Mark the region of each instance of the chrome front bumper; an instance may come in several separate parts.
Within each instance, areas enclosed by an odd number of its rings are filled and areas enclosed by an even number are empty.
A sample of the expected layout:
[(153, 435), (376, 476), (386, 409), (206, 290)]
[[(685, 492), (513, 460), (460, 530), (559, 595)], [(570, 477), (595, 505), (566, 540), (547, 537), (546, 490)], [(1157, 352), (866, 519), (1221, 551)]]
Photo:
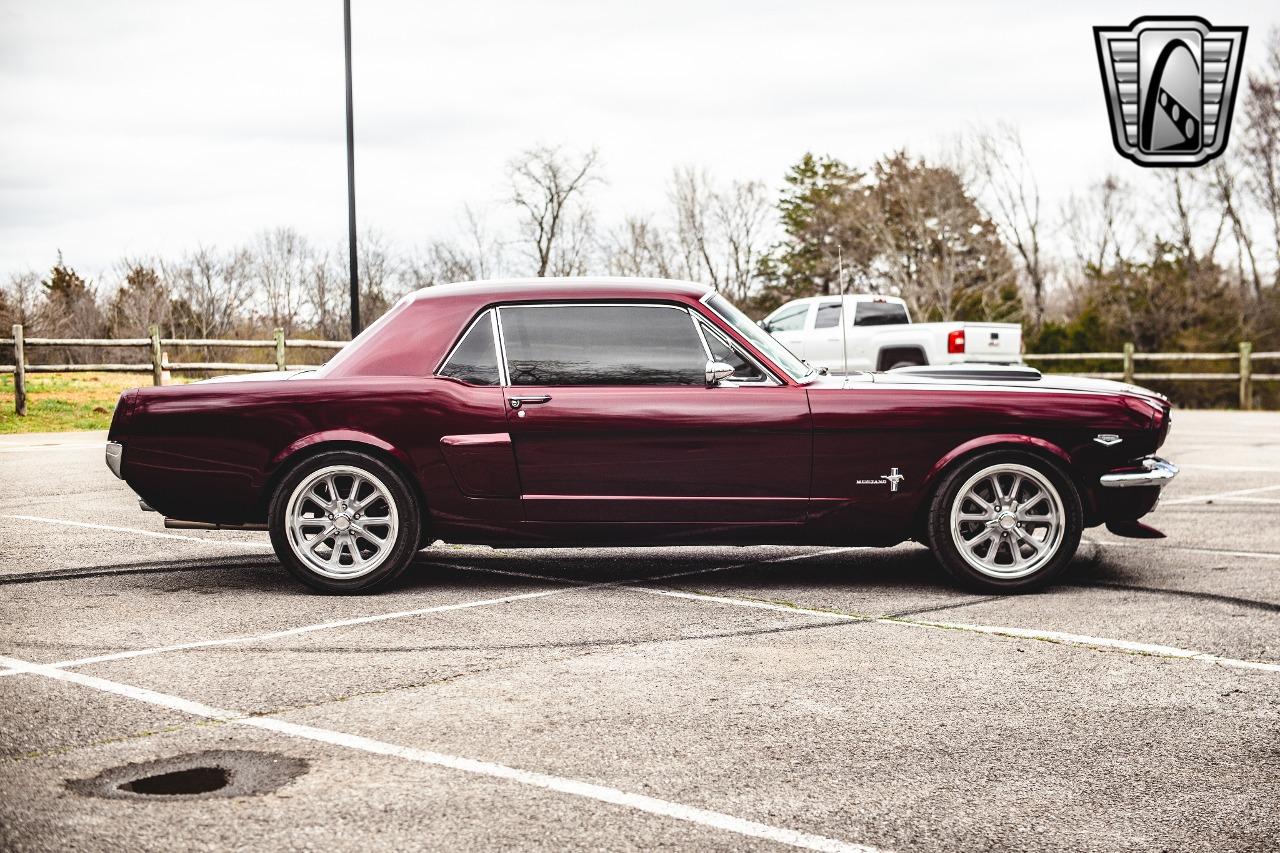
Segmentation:
[(123, 479), (122, 474), (122, 464), (123, 446), (118, 442), (107, 442), (105, 449), (105, 457), (106, 465), (117, 478)]
[(1150, 456), (1140, 460), (1142, 470), (1107, 473), (1101, 476), (1100, 482), (1103, 487), (1112, 488), (1163, 486), (1179, 473), (1178, 466), (1158, 456)]

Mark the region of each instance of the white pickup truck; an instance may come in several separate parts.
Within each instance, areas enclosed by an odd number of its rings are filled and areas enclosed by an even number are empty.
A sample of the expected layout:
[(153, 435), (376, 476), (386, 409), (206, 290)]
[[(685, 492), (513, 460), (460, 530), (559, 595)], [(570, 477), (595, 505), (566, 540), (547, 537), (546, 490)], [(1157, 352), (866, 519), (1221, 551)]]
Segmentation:
[(786, 345), (795, 354), (817, 368), (826, 368), (834, 374), (846, 371), (846, 331), (847, 335), (847, 371), (882, 371), (905, 366), (986, 363), (1007, 364), (1021, 362), (1022, 336), (1020, 324), (1004, 323), (946, 322), (912, 324), (905, 301), (896, 297), (859, 294), (842, 297), (852, 321), (844, 332), (840, 326), (842, 296), (826, 296), (803, 298), (786, 303), (760, 321), (760, 326)]

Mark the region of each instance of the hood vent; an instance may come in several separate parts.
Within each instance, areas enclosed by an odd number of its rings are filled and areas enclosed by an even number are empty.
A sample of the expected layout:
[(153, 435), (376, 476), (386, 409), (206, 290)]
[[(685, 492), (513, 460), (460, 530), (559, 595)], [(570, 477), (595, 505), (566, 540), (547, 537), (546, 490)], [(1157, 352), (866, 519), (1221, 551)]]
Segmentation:
[(1017, 381), (1035, 381), (1041, 379), (1042, 375), (1038, 369), (1023, 365), (991, 365), (963, 364), (962, 365), (918, 366), (899, 368), (885, 373), (887, 379), (903, 375), (926, 377), (939, 379), (1000, 382)]

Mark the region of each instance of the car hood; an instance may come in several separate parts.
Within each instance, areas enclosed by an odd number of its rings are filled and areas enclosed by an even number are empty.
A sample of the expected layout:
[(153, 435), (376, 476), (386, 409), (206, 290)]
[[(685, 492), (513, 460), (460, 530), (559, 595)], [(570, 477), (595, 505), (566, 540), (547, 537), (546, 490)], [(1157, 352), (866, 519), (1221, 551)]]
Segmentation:
[(1027, 378), (1012, 379), (972, 378), (934, 374), (914, 374), (903, 371), (852, 374), (847, 377), (827, 376), (816, 379), (810, 387), (839, 387), (854, 389), (868, 385), (925, 390), (944, 387), (950, 388), (969, 387), (979, 390), (984, 388), (1021, 389), (1049, 392), (1060, 391), (1094, 393), (1133, 397), (1166, 407), (1170, 404), (1168, 398), (1158, 392), (1132, 384), (1108, 380), (1053, 374), (1034, 375), (1035, 371), (1029, 371)]

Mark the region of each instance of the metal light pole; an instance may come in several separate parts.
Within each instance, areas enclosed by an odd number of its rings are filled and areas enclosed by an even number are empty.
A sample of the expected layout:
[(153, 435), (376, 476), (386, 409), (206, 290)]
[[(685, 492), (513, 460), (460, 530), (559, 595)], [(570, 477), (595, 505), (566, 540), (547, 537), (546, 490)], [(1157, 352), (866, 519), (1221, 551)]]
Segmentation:
[(361, 326), (359, 312), (359, 288), (357, 250), (357, 235), (355, 197), (355, 171), (354, 148), (351, 37), (351, 0), (344, 0), (345, 81), (346, 87), (346, 139), (347, 161), (349, 230), (349, 273), (351, 334), (353, 338), (360, 333)]

